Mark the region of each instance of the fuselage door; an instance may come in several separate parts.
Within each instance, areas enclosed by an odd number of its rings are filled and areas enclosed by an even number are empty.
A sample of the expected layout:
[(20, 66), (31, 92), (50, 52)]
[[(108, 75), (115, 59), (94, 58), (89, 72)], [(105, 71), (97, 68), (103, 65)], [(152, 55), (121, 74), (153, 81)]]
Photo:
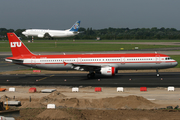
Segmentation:
[(77, 60), (79, 64), (83, 61), (81, 60), (83, 59), (79, 58)]
[(125, 64), (125, 57), (121, 57), (121, 64)]
[(159, 64), (160, 64), (160, 55), (156, 55), (156, 63)]

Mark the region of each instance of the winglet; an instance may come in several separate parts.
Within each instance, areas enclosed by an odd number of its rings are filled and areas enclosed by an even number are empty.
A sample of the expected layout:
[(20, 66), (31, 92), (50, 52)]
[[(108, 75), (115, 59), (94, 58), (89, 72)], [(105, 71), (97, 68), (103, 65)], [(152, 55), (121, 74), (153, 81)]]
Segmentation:
[(16, 35), (15, 33), (7, 33), (7, 34), (9, 41), (9, 45), (10, 45), (13, 57), (15, 57), (25, 55), (35, 55), (33, 54), (29, 51), (29, 50), (23, 43)]

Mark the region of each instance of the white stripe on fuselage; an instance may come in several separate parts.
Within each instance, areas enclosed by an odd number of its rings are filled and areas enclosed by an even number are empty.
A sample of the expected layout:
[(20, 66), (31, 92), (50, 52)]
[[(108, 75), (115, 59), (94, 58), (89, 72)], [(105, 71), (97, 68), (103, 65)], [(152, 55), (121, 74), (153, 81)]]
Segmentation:
[(158, 66), (161, 68), (167, 68), (172, 67), (170, 63), (177, 62), (171, 59), (166, 61), (166, 57), (107, 57), (105, 58), (40, 58), (24, 59), (23, 65), (24, 64), (28, 66), (32, 66), (36, 65), (36, 67), (45, 69), (47, 65), (48, 67), (49, 70), (51, 66), (48, 66), (49, 64), (53, 65), (51, 69), (53, 69), (55, 65), (59, 65), (59, 69), (58, 66), (55, 68), (60, 70), (62, 69), (69, 68), (71, 67), (69, 66), (64, 65), (64, 62), (68, 64), (74, 64), (78, 65), (78, 64), (82, 65), (86, 65), (91, 66), (89, 65), (100, 66), (105, 66), (103, 65), (109, 66), (113, 66), (117, 68), (118, 69), (126, 69), (127, 66), (127, 69), (146, 69), (154, 68)]

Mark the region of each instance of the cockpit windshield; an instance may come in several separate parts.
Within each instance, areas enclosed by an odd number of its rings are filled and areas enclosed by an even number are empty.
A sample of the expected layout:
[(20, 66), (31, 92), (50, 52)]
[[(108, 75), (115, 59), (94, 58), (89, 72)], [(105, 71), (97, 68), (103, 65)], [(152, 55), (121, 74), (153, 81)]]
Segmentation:
[(172, 58), (168, 57), (166, 58), (164, 59), (166, 60), (172, 60)]

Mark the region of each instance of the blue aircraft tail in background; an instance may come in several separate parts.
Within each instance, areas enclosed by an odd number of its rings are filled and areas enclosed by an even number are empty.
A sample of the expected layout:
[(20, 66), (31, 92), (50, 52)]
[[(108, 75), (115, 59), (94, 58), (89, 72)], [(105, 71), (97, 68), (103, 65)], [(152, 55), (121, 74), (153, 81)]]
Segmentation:
[(68, 30), (71, 31), (77, 32), (80, 26), (80, 21), (78, 21)]

